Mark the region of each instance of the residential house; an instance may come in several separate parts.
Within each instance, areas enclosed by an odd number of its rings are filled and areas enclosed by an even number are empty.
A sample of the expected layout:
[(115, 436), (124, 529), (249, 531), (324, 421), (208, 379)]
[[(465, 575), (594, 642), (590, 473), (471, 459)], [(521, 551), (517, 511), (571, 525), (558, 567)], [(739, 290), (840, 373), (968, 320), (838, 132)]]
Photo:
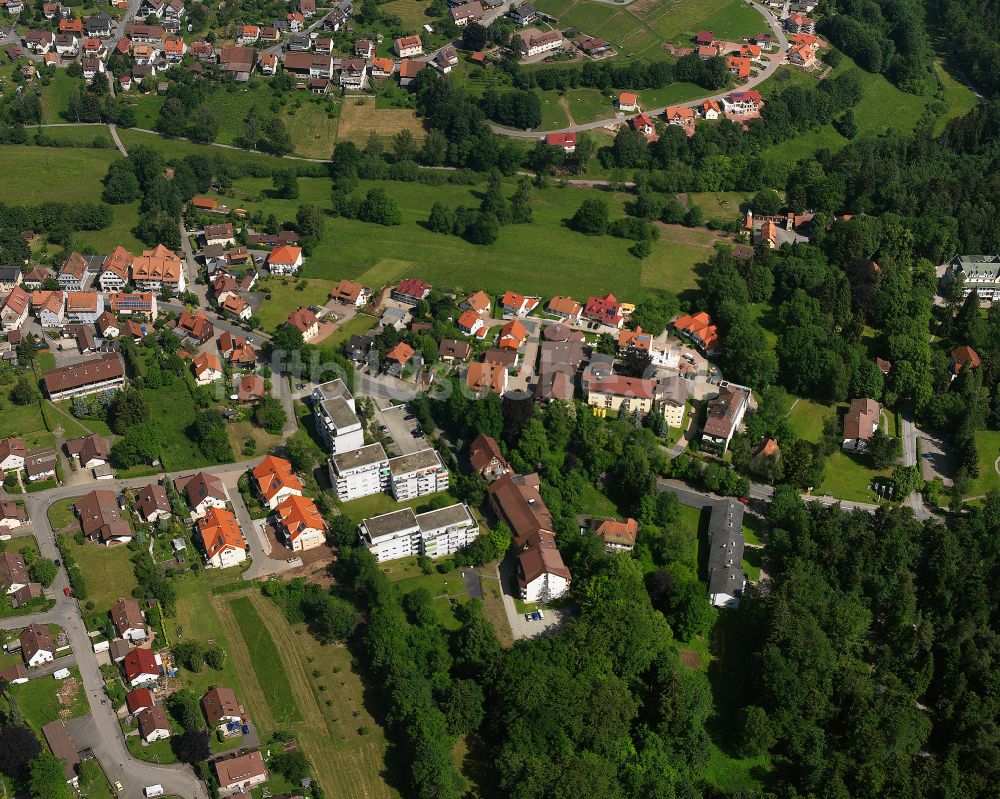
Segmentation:
[(22, 284), (22, 276), (21, 269), (16, 266), (0, 266), (0, 293), (7, 293), (11, 291), (16, 287)]
[(509, 465), (503, 456), (498, 443), (495, 439), (483, 433), (479, 433), (469, 446), (469, 459), (471, 467), (488, 481), (492, 481), (507, 473), (511, 470)]
[(225, 734), (232, 734), (239, 731), (245, 717), (244, 709), (237, 699), (235, 692), (230, 688), (223, 686), (214, 686), (201, 697), (201, 705), (209, 727)]
[(576, 46), (585, 54), (595, 59), (614, 54), (614, 49), (610, 42), (604, 38), (596, 37), (584, 36), (575, 40)]
[(134, 258), (132, 266), (132, 281), (140, 291), (159, 293), (162, 289), (167, 288), (176, 293), (181, 293), (186, 289), (185, 274), (181, 260), (178, 255), (168, 249), (161, 244), (150, 250), (144, 250), (142, 255)]
[(259, 26), (253, 25), (242, 25), (239, 32), (238, 42), (243, 45), (250, 45), (256, 43), (260, 35), (260, 30)]
[(536, 9), (530, 3), (521, 3), (517, 4), (512, 4), (509, 13), (512, 20), (517, 24), (523, 27), (537, 19), (538, 14)]
[(381, 444), (375, 443), (335, 455), (329, 459), (328, 468), (331, 484), (336, 490), (338, 499), (346, 501), (382, 492), (388, 489), (390, 481), (390, 475), (388, 459)]
[(802, 33), (809, 34), (814, 34), (816, 29), (815, 22), (811, 18), (799, 13), (790, 13), (782, 22), (784, 28), (791, 33), (796, 34)]
[(62, 289), (66, 291), (82, 291), (90, 277), (89, 266), (89, 261), (77, 252), (73, 252), (62, 265), (57, 279)]
[(500, 301), (505, 319), (514, 316), (527, 316), (540, 304), (541, 297), (527, 297), (512, 291), (506, 291)]
[(295, 51), (304, 52), (309, 51), (312, 47), (312, 41), (309, 35), (305, 33), (295, 33), (287, 43), (287, 49), (290, 51)]
[(218, 356), (211, 353), (202, 353), (195, 358), (193, 365), (193, 369), (197, 385), (202, 386), (208, 385), (222, 378), (224, 374), (221, 361)]
[(471, 311), (478, 315), (489, 315), (492, 305), (489, 296), (484, 292), (480, 290), (464, 298), (459, 305), (462, 310)]
[(452, 45), (447, 45), (438, 51), (433, 60), (434, 65), (444, 74), (448, 74), (459, 62), (458, 54), (456, 48)]
[(531, 57), (560, 49), (564, 43), (562, 33), (558, 30), (542, 31), (531, 26), (515, 33), (520, 41), (520, 50), (523, 57)]
[(218, 340), (219, 349), (223, 356), (233, 365), (239, 368), (251, 368), (256, 364), (257, 354), (252, 345), (246, 338), (231, 335), (228, 331), (224, 331)]
[(683, 315), (675, 319), (672, 324), (677, 333), (691, 340), (699, 350), (710, 356), (718, 354), (722, 348), (722, 342), (718, 330), (707, 313), (702, 311), (691, 315)]
[(716, 120), (720, 118), (721, 112), (719, 105), (715, 100), (707, 99), (698, 106), (698, 110), (703, 119), (710, 120)]
[(724, 382), (719, 384), (719, 390), (716, 396), (708, 400), (706, 415), (701, 441), (702, 451), (716, 454), (720, 457), (724, 455), (732, 438), (741, 424), (749, 404), (751, 394), (750, 389)]
[(237, 81), (242, 82), (248, 81), (256, 63), (256, 51), (253, 47), (229, 46), (222, 48), (219, 58), (219, 64), (223, 72), (234, 73)]
[(197, 527), (207, 567), (225, 568), (240, 564), (247, 559), (246, 543), (236, 518), (232, 512), (223, 508), (211, 507), (197, 523)]
[(440, 343), (439, 348), (439, 355), (442, 361), (447, 363), (457, 360), (467, 360), (471, 351), (471, 346), (468, 342), (450, 338), (443, 338)]
[(211, 508), (220, 509), (225, 508), (228, 498), (225, 488), (220, 478), (205, 472), (199, 472), (194, 474), (185, 476), (175, 479), (174, 484), (177, 491), (186, 496), (194, 518), (202, 518)]
[(53, 755), (61, 764), (66, 782), (75, 788), (79, 786), (79, 779), (75, 769), (81, 762), (76, 745), (63, 719), (55, 719), (42, 727), (42, 733)]
[(603, 297), (589, 297), (581, 315), (585, 318), (613, 328), (621, 328), (624, 318), (621, 305), (611, 293)]
[(0, 440), (0, 471), (5, 472), (18, 471), (23, 468), (27, 451), (25, 443), (21, 438), (13, 437)]
[(105, 258), (97, 277), (97, 284), (102, 292), (120, 292), (124, 290), (129, 280), (130, 271), (134, 257), (131, 252), (118, 245), (113, 252)]
[(362, 307), (367, 303), (371, 295), (371, 290), (359, 283), (346, 279), (341, 279), (330, 295), (331, 298), (348, 305), (352, 305), (356, 307)]
[(243, 298), (233, 293), (225, 299), (220, 306), (220, 310), (237, 318), (246, 321), (253, 315), (253, 309)]
[(43, 375), (43, 383), (47, 396), (54, 402), (64, 399), (96, 393), (123, 386), (126, 379), (123, 361), (117, 353), (106, 353), (94, 359), (50, 370)]
[(846, 451), (857, 452), (864, 451), (867, 447), (867, 443), (879, 426), (881, 419), (882, 407), (876, 400), (868, 398), (857, 398), (852, 401), (844, 418), (842, 449)]
[(512, 319), (501, 328), (498, 341), (498, 347), (502, 350), (517, 351), (522, 347), (527, 337), (527, 330), (523, 323), (516, 319)]
[(467, 369), (466, 381), (467, 385), (473, 392), (486, 394), (491, 391), (501, 396), (507, 391), (509, 374), (506, 368), (490, 362), (471, 363)]
[(283, 275), (288, 274), (296, 275), (303, 263), (303, 257), (301, 248), (292, 246), (283, 245), (275, 248), (269, 254), (266, 262), (271, 273)]
[(80, 46), (80, 40), (75, 33), (60, 32), (55, 35), (55, 51), (59, 56), (68, 57), (73, 57), (78, 54)]
[(469, 24), (479, 22), (483, 17), (485, 12), (481, 3), (476, 0), (451, 7), (450, 12), (453, 21), (459, 27), (464, 27)]
[(409, 345), (404, 342), (399, 342), (386, 353), (384, 367), (384, 371), (391, 376), (401, 377), (403, 370), (410, 361), (414, 353), (414, 349)]
[(68, 455), (75, 460), (81, 468), (88, 469), (107, 464), (110, 458), (107, 441), (99, 435), (91, 434), (86, 436), (66, 441), (64, 446)]
[(429, 296), (431, 288), (430, 285), (418, 279), (409, 278), (402, 281), (395, 287), (391, 291), (391, 299), (410, 305), (415, 305), (420, 301), (425, 299)]
[(23, 39), (26, 48), (31, 51), (39, 55), (44, 55), (48, 53), (54, 44), (54, 36), (52, 32), (47, 30), (33, 30), (26, 33)]
[(52, 634), (46, 625), (30, 624), (20, 633), (21, 652), (25, 665), (31, 669), (54, 660), (56, 648)]
[(101, 293), (93, 291), (71, 291), (66, 294), (65, 301), (65, 315), (68, 322), (87, 325), (93, 325), (104, 310), (104, 297)]
[(437, 558), (456, 553), (475, 540), (480, 531), (467, 505), (459, 503), (440, 509), (418, 514), (407, 508), (363, 520), (359, 527), (359, 540), (376, 558), (380, 563), (414, 555), (424, 555), (431, 558)]
[(110, 547), (128, 543), (132, 538), (132, 530), (119, 505), (115, 491), (99, 489), (91, 491), (76, 501), (72, 508), (79, 519), (84, 536), (97, 543)]
[(21, 554), (13, 552), (0, 553), (0, 588), (8, 595), (12, 594), (31, 583), (27, 567)]
[(25, 461), (24, 472), (29, 482), (37, 482), (56, 478), (57, 453), (51, 447), (28, 451)]
[(137, 600), (120, 598), (116, 604), (111, 607), (110, 614), (112, 623), (120, 638), (132, 641), (140, 641), (146, 639), (148, 635), (144, 616)]
[(462, 313), (459, 318), (457, 324), (459, 329), (463, 334), (475, 336), (482, 338), (485, 334), (487, 329), (482, 318), (474, 312), (470, 310)]
[(421, 38), (417, 35), (410, 35), (398, 38), (394, 42), (394, 52), (401, 58), (411, 58), (423, 54), (423, 47)]
[(645, 416), (653, 410), (656, 384), (654, 380), (635, 378), (614, 374), (604, 376), (592, 377), (586, 381), (586, 397), (588, 405), (592, 407), (596, 415), (615, 415), (619, 413), (637, 413), (641, 416)]
[(632, 518), (627, 518), (624, 522), (611, 519), (604, 519), (599, 522), (594, 529), (594, 533), (603, 540), (605, 551), (610, 553), (631, 552), (635, 546), (638, 530), (638, 522)]
[[(371, 77), (381, 79), (391, 76), (395, 71), (395, 63), (392, 59), (376, 57), (370, 60), (369, 64), (370, 74)], [(418, 63), (416, 62), (406, 62), (409, 63)]]
[(132, 688), (149, 685), (158, 681), (160, 677), (160, 670), (161, 662), (159, 656), (153, 653), (150, 649), (139, 647), (133, 649), (126, 654), (122, 662), (126, 685)]
[(161, 706), (154, 706), (141, 711), (138, 715), (137, 720), (140, 737), (144, 742), (149, 743), (170, 737), (171, 733), (169, 721), (165, 711)]
[(403, 502), (421, 496), (447, 490), (449, 484), (450, 474), (442, 462), (436, 450), (429, 447), (415, 452), (389, 459), (388, 463), (390, 475), (389, 490), (397, 502)]
[(681, 127), (686, 130), (690, 130), (694, 128), (696, 118), (694, 109), (684, 106), (671, 106), (666, 109), (664, 113), (664, 118), (667, 124)]
[(286, 499), (293, 495), (301, 496), (303, 488), (301, 482), (294, 472), (289, 461), (269, 454), (255, 467), (251, 471), (256, 489), (268, 509), (273, 510)]
[(216, 760), (213, 764), (220, 788), (221, 795), (226, 796), (239, 792), (249, 795), (251, 789), (266, 781), (268, 777), (268, 772), (264, 764), (262, 756), (258, 750), (247, 754), (234, 756)]
[(558, 132), (546, 134), (543, 139), (548, 146), (557, 147), (561, 149), (568, 154), (574, 153), (576, 148), (576, 132), (565, 133)]
[(155, 706), (155, 701), (152, 693), (147, 687), (140, 687), (132, 690), (127, 693), (125, 699), (125, 707), (127, 712), (134, 715), (148, 708)]
[(30, 295), (21, 286), (17, 286), (4, 298), (0, 308), (0, 325), (3, 331), (10, 331), (19, 329), (27, 319), (30, 306)]
[(360, 39), (355, 42), (354, 47), (354, 52), (355, 56), (367, 59), (372, 58), (376, 52), (376, 47), (373, 41), (366, 39)]
[(367, 63), (364, 59), (358, 58), (346, 58), (341, 60), (339, 68), (340, 73), (339, 82), (341, 87), (346, 90), (354, 90), (358, 91), (364, 88), (367, 78)]
[(399, 65), (399, 85), (404, 88), (409, 86), (419, 73), (421, 71), (428, 66), (426, 61), (403, 59)]
[(204, 309), (200, 309), (196, 314), (184, 309), (177, 321), (176, 329), (179, 335), (188, 337), (200, 344), (204, 344), (214, 336), (214, 328)]
[(274, 508), (278, 526), (288, 546), (294, 551), (299, 552), (315, 548), (325, 543), (328, 528), (313, 499), (299, 495), (290, 494)]
[(714, 41), (714, 35), (712, 31), (702, 30), (697, 32), (694, 40), (696, 45), (711, 45)]
[(763, 100), (758, 91), (740, 91), (732, 93), (723, 99), (723, 106), (727, 114), (738, 116), (742, 116), (759, 112), (763, 105)]
[(717, 502), (710, 516), (708, 534), (709, 546), (708, 565), (709, 599), (713, 606), (724, 608), (738, 608), (746, 582), (746, 576), (742, 569), (742, 564), (745, 541), (742, 533), (743, 505), (735, 499), (728, 499)]
[(150, 524), (170, 518), (172, 514), (172, 508), (165, 488), (157, 482), (152, 482), (137, 492), (134, 497), (133, 508), (143, 522)]
[(386, 307), (380, 318), (380, 324), (383, 329), (393, 328), (398, 331), (404, 330), (407, 325), (406, 323), (409, 316), (409, 311), (394, 307)]
[(946, 284), (961, 278), (963, 282), (963, 292), (966, 297), (975, 290), (980, 300), (986, 300), (993, 301), (1000, 296), (1000, 255), (993, 256), (987, 255), (958, 255), (951, 260), (941, 281)]
[(641, 110), (637, 94), (632, 92), (621, 92), (617, 101), (616, 105), (619, 111), (630, 113), (637, 113)]
[(578, 331), (574, 331), (562, 324), (545, 326), (543, 333), (544, 339), (541, 343), (537, 382), (535, 390), (536, 398), (544, 403), (554, 400), (572, 401), (575, 394), (577, 374), (585, 358), (584, 341), (583, 334)]
[(546, 310), (549, 314), (565, 320), (571, 324), (578, 323), (583, 312), (583, 306), (568, 296), (554, 296), (546, 306)]
[(974, 349), (964, 345), (954, 348), (950, 355), (950, 365), (953, 376), (957, 376), (963, 368), (972, 369), (978, 368), (981, 364), (981, 359)]
[[(22, 284), (26, 290), (39, 290), (46, 279), (52, 276), (51, 270), (43, 266), (37, 265), (31, 268), (28, 273), (23, 276)], [(9, 290), (13, 289), (12, 285)], [(20, 269), (17, 273), (20, 274)]]
[(687, 406), (689, 386), (690, 381), (686, 380), (677, 373), (659, 381), (656, 392), (656, 399), (659, 411), (663, 416), (667, 426), (671, 428), (683, 428), (685, 424), (685, 410)]
[(812, 69), (817, 63), (815, 51), (808, 43), (797, 43), (790, 46), (787, 55), (788, 62), (806, 69)]
[(24, 506), (14, 501), (8, 500), (0, 500), (0, 528), (14, 529), (19, 527), (26, 523), (28, 519)]
[(234, 245), (236, 242), (235, 234), (231, 223), (222, 223), (218, 224), (205, 225), (203, 237), (205, 245)]
[(135, 292), (131, 293), (111, 293), (108, 298), (111, 311), (116, 314), (127, 316), (140, 315), (151, 321), (155, 321), (158, 315), (156, 295), (151, 292)]
[(269, 52), (264, 52), (260, 54), (259, 66), (261, 74), (269, 76), (276, 74), (278, 63), (278, 58), (276, 54)]
[(740, 56), (729, 56), (727, 59), (727, 70), (739, 80), (745, 80), (749, 78), (751, 73), (751, 59)]
[(263, 378), (258, 375), (252, 374), (246, 374), (239, 378), (234, 387), (234, 392), (237, 397), (237, 401), (243, 404), (248, 404), (256, 402), (266, 396), (266, 389)]
[(309, 308), (299, 308), (288, 315), (287, 323), (297, 328), (301, 332), (304, 341), (308, 341), (316, 337), (319, 333), (319, 321), (316, 315)]
[(642, 134), (648, 142), (654, 142), (659, 138), (654, 121), (649, 115), (643, 112), (629, 119), (629, 125), (636, 131)]
[(336, 379), (317, 386), (313, 389), (311, 401), (316, 431), (328, 450), (337, 454), (351, 451), (364, 446), (363, 428), (357, 415), (355, 401), (342, 380)]

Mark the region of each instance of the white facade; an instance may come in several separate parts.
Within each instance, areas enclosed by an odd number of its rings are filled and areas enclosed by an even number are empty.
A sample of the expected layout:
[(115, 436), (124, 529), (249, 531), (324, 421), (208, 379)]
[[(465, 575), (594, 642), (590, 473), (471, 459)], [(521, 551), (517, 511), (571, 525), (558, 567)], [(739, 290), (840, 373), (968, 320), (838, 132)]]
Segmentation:
[(217, 568), (226, 568), (240, 564), (246, 561), (247, 557), (245, 548), (232, 545), (226, 545), (221, 549), (211, 558), (207, 559), (206, 566)]
[(446, 490), (449, 485), (449, 473), (435, 450), (428, 448), (411, 454), (399, 456), (388, 461), (391, 493), (396, 501), (400, 502), (424, 495)]
[(372, 444), (332, 457), (328, 463), (328, 467), (331, 485), (335, 487), (338, 497), (342, 502), (387, 491), (390, 480), (389, 462), (381, 444)]
[(468, 507), (460, 503), (441, 509), (417, 515), (408, 508), (364, 520), (359, 527), (359, 537), (363, 545), (381, 562), (422, 554), (432, 558), (437, 558), (453, 554), (475, 540), (479, 533), (479, 528)]
[(31, 668), (34, 668), (45, 663), (53, 662), (54, 658), (54, 652), (44, 649), (40, 649), (34, 653), (30, 659), (26, 661), (26, 665)]
[(546, 572), (528, 582), (522, 590), (522, 600), (529, 603), (535, 603), (543, 600), (548, 601), (562, 597), (569, 590), (570, 582), (560, 575)]
[(346, 387), (342, 380), (338, 379), (317, 386), (313, 392), (313, 411), (316, 423), (316, 429), (328, 450), (337, 455), (359, 449), (364, 446), (364, 436), (361, 422), (357, 416), (355, 400)]

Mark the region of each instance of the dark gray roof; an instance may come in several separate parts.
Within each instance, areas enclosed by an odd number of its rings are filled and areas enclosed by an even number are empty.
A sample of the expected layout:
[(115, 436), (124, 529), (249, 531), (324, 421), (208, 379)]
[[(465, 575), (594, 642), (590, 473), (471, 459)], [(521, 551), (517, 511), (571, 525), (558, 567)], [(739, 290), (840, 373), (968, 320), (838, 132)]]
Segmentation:
[(5, 282), (11, 282), (16, 281), (21, 271), (18, 267), (12, 266), (0, 265), (0, 281)]
[(743, 504), (734, 499), (719, 501), (713, 508), (709, 523), (709, 543), (708, 568), (710, 573), (715, 569), (723, 570), (732, 568), (740, 569), (744, 550), (744, 539), (742, 532)]

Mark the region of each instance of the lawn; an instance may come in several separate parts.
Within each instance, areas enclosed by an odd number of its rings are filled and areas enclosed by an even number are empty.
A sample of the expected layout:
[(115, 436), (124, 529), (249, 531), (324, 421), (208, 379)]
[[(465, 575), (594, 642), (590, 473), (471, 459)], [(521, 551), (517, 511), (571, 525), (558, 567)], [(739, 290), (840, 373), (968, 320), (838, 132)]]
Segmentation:
[(978, 105), (978, 101), (974, 93), (964, 84), (948, 72), (941, 63), (937, 62), (935, 66), (937, 76), (941, 86), (941, 98), (945, 103), (948, 109), (935, 122), (935, 133), (940, 133), (950, 120), (963, 115), (967, 113)]
[(75, 520), (75, 516), (72, 507), (77, 498), (69, 498), (55, 502), (49, 507), (47, 515), (50, 525), (56, 533), (74, 524)]
[(798, 437), (817, 444), (821, 440), (824, 420), (836, 412), (832, 406), (822, 404), (806, 399), (800, 398), (788, 414), (788, 421)]
[(387, 14), (399, 17), (403, 29), (416, 31), (433, 19), (426, 14), (428, 4), (423, 0), (393, 0), (383, 4), (383, 11)]
[(70, 77), (65, 70), (57, 69), (51, 79), (48, 85), (41, 88), (41, 95), (42, 121), (46, 123), (57, 123), (65, 121), (62, 114), (68, 110), (70, 94), (74, 91), (79, 91), (82, 85), (82, 79)]
[(301, 280), (290, 277), (273, 277), (260, 280), (254, 292), (269, 292), (272, 299), (263, 301), (257, 313), (261, 320), (262, 327), (267, 330), (272, 330), (285, 321), (290, 313), (303, 306), (322, 305), (329, 299), (330, 285), (327, 280)]
[[(426, 509), (429, 504), (430, 499), (447, 495), (439, 494), (419, 497), (397, 503), (389, 494), (379, 493), (339, 504), (341, 513), (351, 519), (360, 523), (361, 519), (369, 518), (405, 508), (412, 508), (416, 514)], [(460, 500), (451, 497), (456, 503)]]
[(640, 103), (643, 110), (653, 109), (690, 101), (705, 96), (705, 89), (694, 84), (683, 82), (677, 82), (660, 89), (645, 89), (638, 92)]
[(873, 471), (867, 464), (867, 460), (863, 454), (850, 454), (838, 450), (826, 459), (823, 484), (816, 490), (817, 494), (829, 495), (846, 501), (867, 502), (879, 501), (874, 492), (869, 489), (872, 480), (880, 476), (885, 477), (889, 475), (891, 470), (880, 472)]
[(95, 613), (107, 613), (119, 598), (131, 598), (137, 585), (130, 558), (132, 552), (126, 547), (103, 547), (88, 541), (81, 545), (77, 544), (70, 534), (62, 538), (62, 547), (74, 558), (84, 577), (88, 595), (87, 600), (95, 605)]
[[(39, 733), (43, 726), (58, 718), (67, 719), (78, 718), (89, 713), (89, 706), (78, 668), (74, 666), (70, 669), (71, 677), (61, 681), (51, 677), (40, 677), (21, 684), (11, 685), (7, 689), (17, 702), (30, 726)], [(77, 687), (74, 692), (69, 684), (69, 680), (74, 680)], [(64, 698), (60, 700), (59, 691), (64, 691)]]
[(285, 123), (292, 140), (295, 153), (305, 157), (327, 159), (331, 157), (337, 134), (340, 106), (329, 100), (310, 99), (297, 108), (293, 105), (289, 110)]
[(573, 119), (573, 122), (578, 124), (609, 117), (614, 115), (614, 109), (610, 98), (597, 89), (580, 87), (567, 90), (566, 99), (569, 105), (569, 112)]
[(699, 536), (704, 525), (707, 525), (707, 515), (704, 509), (680, 505), (678, 520), (673, 524), (675, 528), (690, 535), (690, 557), (688, 564), (697, 574), (698, 564), (698, 552)]
[(618, 509), (614, 502), (590, 482), (586, 482), (586, 488), (582, 493), (579, 504), (576, 509), (578, 513), (600, 518), (608, 517), (618, 518)]
[(167, 471), (194, 468), (210, 464), (195, 441), (191, 440), (185, 431), (194, 421), (196, 414), (194, 401), (186, 387), (181, 385), (175, 385), (170, 391), (151, 390), (146, 388), (143, 392), (150, 410), (150, 420), (158, 421), (162, 433), (160, 437), (163, 469)]
[(366, 315), (356, 315), (339, 326), (324, 342), (327, 346), (338, 347), (353, 336), (365, 334), (378, 324), (378, 318)]
[(0, 439), (14, 436), (18, 436), (24, 439), (29, 449), (54, 445), (54, 435), (47, 430), (38, 404), (19, 406), (10, 402), (6, 395), (9, 391), (10, 386), (0, 386), (0, 391), (3, 395), (0, 399)]
[[(560, 129), (569, 126), (571, 122), (567, 114), (566, 101), (556, 90), (538, 91), (537, 93), (541, 104), (541, 123), (538, 130), (542, 131)], [(587, 121), (574, 119), (574, 121)]]
[(169, 159), (183, 158), (189, 155), (199, 155), (216, 159), (220, 158), (236, 162), (251, 162), (267, 168), (288, 168), (289, 162), (268, 155), (246, 151), (234, 151), (209, 145), (200, 145), (185, 140), (173, 139), (166, 139), (154, 133), (148, 133), (131, 129), (119, 129), (119, 136), (127, 149), (145, 144), (152, 147)]
[(290, 684), (283, 668), (277, 647), (268, 630), (264, 625), (252, 600), (246, 597), (242, 597), (230, 601), (229, 606), (240, 627), (248, 649), (252, 665), (275, 723), (282, 725), (303, 721), (301, 712), (295, 701)]
[(114, 150), (102, 150), (75, 148), (42, 148), (24, 145), (1, 145), (0, 150), (0, 161), (4, 166), (4, 190), (7, 197), (16, 197), (19, 202), (34, 203), (49, 201), (56, 197), (70, 197), (80, 200), (96, 200), (103, 189), (101, 182), (107, 171), (108, 164), (121, 156)]
[(713, 219), (736, 220), (742, 218), (743, 213), (740, 207), (754, 195), (748, 192), (697, 192), (688, 194), (689, 201), (701, 207), (706, 219)]
[(766, 28), (762, 15), (752, 7), (740, 0), (732, 0), (699, 21), (695, 27), (699, 30), (711, 30), (716, 39), (739, 42), (743, 37), (757, 33)]
[(979, 477), (972, 481), (968, 491), (968, 496), (980, 496), (993, 491), (1000, 491), (1000, 475), (997, 471), (996, 464), (997, 460), (1000, 456), (1000, 432), (996, 431), (982, 430), (976, 433), (975, 440), (979, 458)]

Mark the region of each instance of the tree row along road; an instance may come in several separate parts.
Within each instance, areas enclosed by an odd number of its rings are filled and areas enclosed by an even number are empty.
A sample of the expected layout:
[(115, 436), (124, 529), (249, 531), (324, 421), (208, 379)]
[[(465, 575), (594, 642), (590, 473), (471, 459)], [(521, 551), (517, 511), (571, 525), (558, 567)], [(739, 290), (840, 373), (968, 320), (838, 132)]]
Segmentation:
[[(778, 41), (778, 50), (762, 70), (739, 87), (737, 91), (746, 91), (754, 88), (770, 78), (784, 61), (784, 53), (788, 46), (788, 41), (778, 19), (766, 8), (753, 0), (746, 1), (761, 14)], [(624, 122), (626, 115), (618, 114), (616, 116), (548, 131), (526, 131), (490, 123), (491, 130), (495, 133), (515, 138), (536, 139), (545, 134), (579, 132), (613, 126)], [(729, 95), (731, 91), (709, 95), (674, 105), (684, 107), (694, 107), (708, 100), (718, 101)], [(658, 108), (646, 109), (646, 113), (654, 116), (661, 115), (670, 105)]]

